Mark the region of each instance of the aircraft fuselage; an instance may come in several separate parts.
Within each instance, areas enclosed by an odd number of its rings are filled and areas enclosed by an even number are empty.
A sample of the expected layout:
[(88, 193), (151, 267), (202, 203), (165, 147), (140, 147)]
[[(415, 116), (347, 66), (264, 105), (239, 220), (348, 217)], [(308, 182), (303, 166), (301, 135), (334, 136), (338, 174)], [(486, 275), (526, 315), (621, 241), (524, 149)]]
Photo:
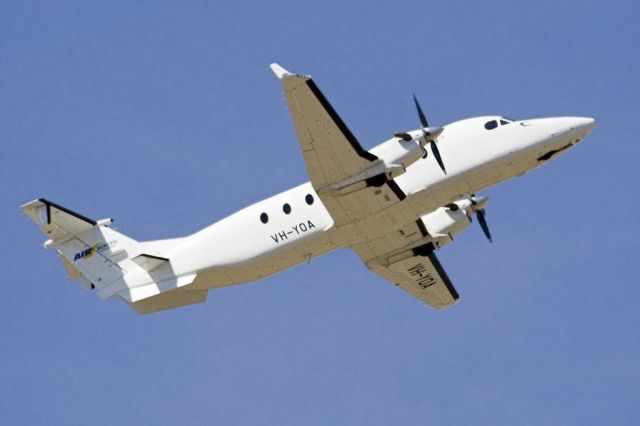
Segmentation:
[[(351, 246), (366, 237), (358, 230), (364, 227), (368, 230), (366, 238), (376, 237), (369, 231), (379, 229), (382, 235), (385, 231), (385, 226), (377, 226), (378, 221), (387, 220), (412, 221), (405, 213), (394, 216), (395, 211), (405, 211), (408, 203), (418, 215), (426, 214), (444, 205), (526, 172), (543, 164), (584, 139), (595, 125), (593, 118), (563, 117), (513, 121), (498, 117), (478, 117), (448, 124), (437, 142), (441, 153), (446, 162), (447, 174), (443, 173), (432, 158), (419, 159), (394, 180), (406, 195), (405, 199), (365, 219), (367, 223), (349, 224), (337, 227), (310, 182), (295, 187), (249, 206), (186, 238), (188, 244), (178, 245), (168, 254), (173, 260), (174, 273), (178, 275), (200, 271), (199, 282), (208, 287), (218, 287), (260, 279), (292, 266), (303, 263), (332, 249)], [(385, 145), (396, 141), (391, 139), (369, 150), (384, 160)], [(495, 122), (496, 128), (487, 129), (484, 124)]]

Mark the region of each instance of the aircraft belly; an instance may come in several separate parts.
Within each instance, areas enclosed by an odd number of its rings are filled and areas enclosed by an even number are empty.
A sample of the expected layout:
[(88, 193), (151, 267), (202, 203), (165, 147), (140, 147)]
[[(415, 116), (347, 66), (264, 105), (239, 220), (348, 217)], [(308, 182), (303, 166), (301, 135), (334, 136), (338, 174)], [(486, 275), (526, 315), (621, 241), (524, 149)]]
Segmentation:
[(198, 277), (194, 282), (194, 286), (200, 288), (217, 288), (259, 280), (302, 263), (308, 263), (312, 259), (337, 247), (331, 239), (329, 233), (321, 232), (279, 247), (271, 251), (262, 254), (236, 263), (213, 266), (205, 269), (198, 273)]

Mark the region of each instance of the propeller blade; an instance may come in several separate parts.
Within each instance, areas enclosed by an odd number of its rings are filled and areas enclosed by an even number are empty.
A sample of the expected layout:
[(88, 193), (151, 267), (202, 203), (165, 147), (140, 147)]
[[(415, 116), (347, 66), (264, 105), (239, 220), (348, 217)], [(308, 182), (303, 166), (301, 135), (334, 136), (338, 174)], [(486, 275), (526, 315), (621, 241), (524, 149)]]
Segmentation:
[(429, 126), (426, 118), (415, 95), (414, 93), (413, 97), (414, 101), (420, 120), (421, 124), (423, 128), (428, 128)]
[[(413, 95), (414, 102), (419, 116), (420, 122), (422, 126), (423, 135), (425, 143), (427, 142), (431, 145), (431, 149), (438, 164), (444, 173), (446, 174), (446, 170), (440, 153), (434, 139), (430, 138), (431, 134), (426, 132), (429, 127), (428, 122), (424, 113), (414, 93)], [(442, 132), (442, 128), (438, 128), (435, 136), (436, 138)], [(426, 148), (424, 154), (422, 158), (427, 158), (428, 154)]]
[(431, 141), (430, 145), (435, 158), (437, 161), (440, 167), (445, 174), (447, 173), (442, 159), (439, 150), (436, 145), (435, 141)]
[(477, 214), (478, 221), (485, 235), (489, 241), (490, 242), (492, 242), (492, 238), (485, 218), (485, 209), (481, 209), (476, 211), (476, 216)]

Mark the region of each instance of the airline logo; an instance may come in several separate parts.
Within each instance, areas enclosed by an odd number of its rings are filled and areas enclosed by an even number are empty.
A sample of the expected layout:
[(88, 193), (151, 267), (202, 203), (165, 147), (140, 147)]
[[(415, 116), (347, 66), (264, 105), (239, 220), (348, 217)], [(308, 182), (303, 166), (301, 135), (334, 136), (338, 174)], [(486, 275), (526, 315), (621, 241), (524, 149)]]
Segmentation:
[(117, 241), (112, 241), (108, 242), (102, 242), (95, 245), (87, 248), (82, 251), (75, 254), (74, 257), (74, 262), (83, 259), (87, 259), (91, 257), (96, 253), (101, 253), (109, 249), (117, 244)]

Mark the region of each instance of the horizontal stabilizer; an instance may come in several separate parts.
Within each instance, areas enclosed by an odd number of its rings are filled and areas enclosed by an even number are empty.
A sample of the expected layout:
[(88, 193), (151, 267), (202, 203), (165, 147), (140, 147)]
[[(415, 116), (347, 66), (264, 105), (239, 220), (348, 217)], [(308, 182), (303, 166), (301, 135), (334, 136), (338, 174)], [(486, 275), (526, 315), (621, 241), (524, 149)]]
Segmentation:
[(114, 291), (126, 301), (134, 303), (177, 288), (183, 287), (193, 282), (197, 275), (198, 274), (193, 273), (169, 279), (158, 283), (154, 282), (137, 287), (129, 288), (123, 283), (119, 283), (122, 285), (115, 285), (113, 289), (108, 289), (101, 294), (101, 297), (108, 297)]
[(90, 219), (82, 215), (43, 198), (29, 202), (21, 207), (24, 213), (36, 223), (44, 234), (54, 241), (60, 241), (72, 236), (80, 234), (99, 224), (94, 220)]
[(193, 304), (198, 303), (202, 303), (207, 299), (208, 289), (191, 290), (183, 289), (177, 289), (154, 296), (134, 303), (130, 303), (130, 306), (139, 314), (146, 314)]
[(140, 254), (131, 260), (137, 264), (148, 272), (150, 272), (169, 262), (169, 259), (162, 257), (155, 256), (147, 254)]

